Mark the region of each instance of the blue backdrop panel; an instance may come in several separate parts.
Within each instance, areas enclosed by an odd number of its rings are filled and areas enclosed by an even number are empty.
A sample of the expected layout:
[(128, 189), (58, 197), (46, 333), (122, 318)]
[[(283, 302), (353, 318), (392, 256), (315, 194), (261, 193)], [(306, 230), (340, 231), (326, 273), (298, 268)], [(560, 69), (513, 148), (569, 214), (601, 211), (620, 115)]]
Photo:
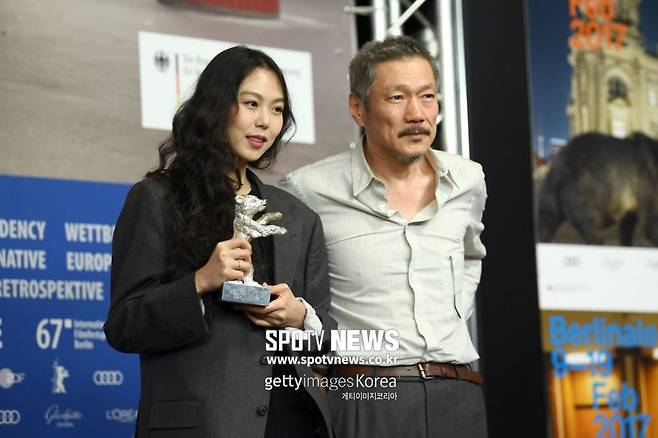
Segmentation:
[(102, 329), (110, 299), (111, 235), (128, 189), (127, 185), (6, 176), (0, 176), (0, 436), (18, 438), (63, 437), (132, 437), (137, 411), (139, 380), (137, 356), (117, 353), (107, 345)]

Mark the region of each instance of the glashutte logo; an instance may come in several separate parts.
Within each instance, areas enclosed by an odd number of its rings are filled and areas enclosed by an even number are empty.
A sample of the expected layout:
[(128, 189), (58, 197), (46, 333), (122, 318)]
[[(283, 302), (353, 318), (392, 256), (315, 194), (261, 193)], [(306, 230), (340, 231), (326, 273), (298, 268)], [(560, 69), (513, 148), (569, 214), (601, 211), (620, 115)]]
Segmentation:
[(63, 411), (60, 410), (59, 405), (51, 405), (46, 411), (44, 415), (45, 420), (46, 424), (50, 426), (54, 426), (60, 428), (70, 428), (74, 427), (74, 421), (80, 420), (82, 418), (82, 414), (78, 411), (73, 410), (68, 408)]
[(124, 380), (124, 377), (122, 372), (118, 370), (98, 370), (93, 373), (93, 382), (98, 386), (118, 386), (122, 384)]
[(16, 425), (20, 423), (21, 419), (21, 415), (19, 411), (14, 409), (9, 410), (0, 410), (0, 426), (12, 425)]

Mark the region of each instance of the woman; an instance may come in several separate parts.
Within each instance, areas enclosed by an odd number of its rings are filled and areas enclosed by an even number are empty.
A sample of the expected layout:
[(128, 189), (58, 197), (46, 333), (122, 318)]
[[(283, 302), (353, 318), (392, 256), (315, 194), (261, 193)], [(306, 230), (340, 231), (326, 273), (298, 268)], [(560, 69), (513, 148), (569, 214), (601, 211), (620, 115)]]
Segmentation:
[[(233, 47), (216, 56), (199, 77), (194, 94), (174, 115), (172, 136), (160, 146), (160, 166), (130, 190), (114, 233), (111, 306), (105, 327), (108, 342), (119, 351), (140, 353), (141, 389), (137, 437), (299, 437), (330, 436), (324, 399), (317, 388), (295, 391), (289, 388), (266, 390), (265, 378), (290, 374), (312, 376), (309, 367), (269, 365), (265, 348), (265, 328), (333, 329), (336, 325), (326, 314), (329, 302), (327, 265), (322, 229), (318, 216), (286, 192), (262, 183), (247, 167), (267, 168), (275, 157), (285, 134), (294, 124), (284, 77), (274, 61), (262, 52), (244, 47)], [(280, 211), (284, 217), (275, 224), (288, 229), (286, 235), (247, 240), (233, 238), (235, 196), (250, 194), (267, 200), (267, 212)], [(265, 307), (224, 303), (216, 299), (224, 281), (241, 280), (253, 265), (255, 281), (271, 284), (272, 303)]]

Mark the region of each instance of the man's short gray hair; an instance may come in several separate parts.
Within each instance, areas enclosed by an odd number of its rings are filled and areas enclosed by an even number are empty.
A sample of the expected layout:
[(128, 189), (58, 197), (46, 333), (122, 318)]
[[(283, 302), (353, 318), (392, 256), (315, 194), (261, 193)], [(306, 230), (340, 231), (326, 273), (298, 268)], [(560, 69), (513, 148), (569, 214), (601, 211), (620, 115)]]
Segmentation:
[(358, 52), (352, 60), (349, 67), (349, 73), (351, 93), (357, 96), (362, 102), (367, 109), (368, 105), (368, 99), (370, 88), (376, 79), (375, 66), (380, 63), (385, 62), (416, 57), (419, 57), (426, 60), (431, 67), (438, 87), (439, 74), (436, 62), (427, 49), (419, 41), (407, 36), (397, 36), (393, 37), (388, 37), (382, 41), (371, 41), (365, 44)]

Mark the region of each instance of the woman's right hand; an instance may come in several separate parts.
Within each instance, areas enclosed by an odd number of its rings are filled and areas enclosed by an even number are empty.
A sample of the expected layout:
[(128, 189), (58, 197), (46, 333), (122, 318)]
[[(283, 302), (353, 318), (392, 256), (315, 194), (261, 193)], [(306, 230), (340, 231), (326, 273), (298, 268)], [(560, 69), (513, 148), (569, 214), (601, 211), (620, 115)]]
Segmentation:
[(225, 281), (236, 280), (241, 280), (251, 267), (251, 246), (244, 238), (235, 238), (217, 243), (206, 264), (195, 272), (195, 282), (197, 293), (202, 296), (210, 292), (217, 290)]

